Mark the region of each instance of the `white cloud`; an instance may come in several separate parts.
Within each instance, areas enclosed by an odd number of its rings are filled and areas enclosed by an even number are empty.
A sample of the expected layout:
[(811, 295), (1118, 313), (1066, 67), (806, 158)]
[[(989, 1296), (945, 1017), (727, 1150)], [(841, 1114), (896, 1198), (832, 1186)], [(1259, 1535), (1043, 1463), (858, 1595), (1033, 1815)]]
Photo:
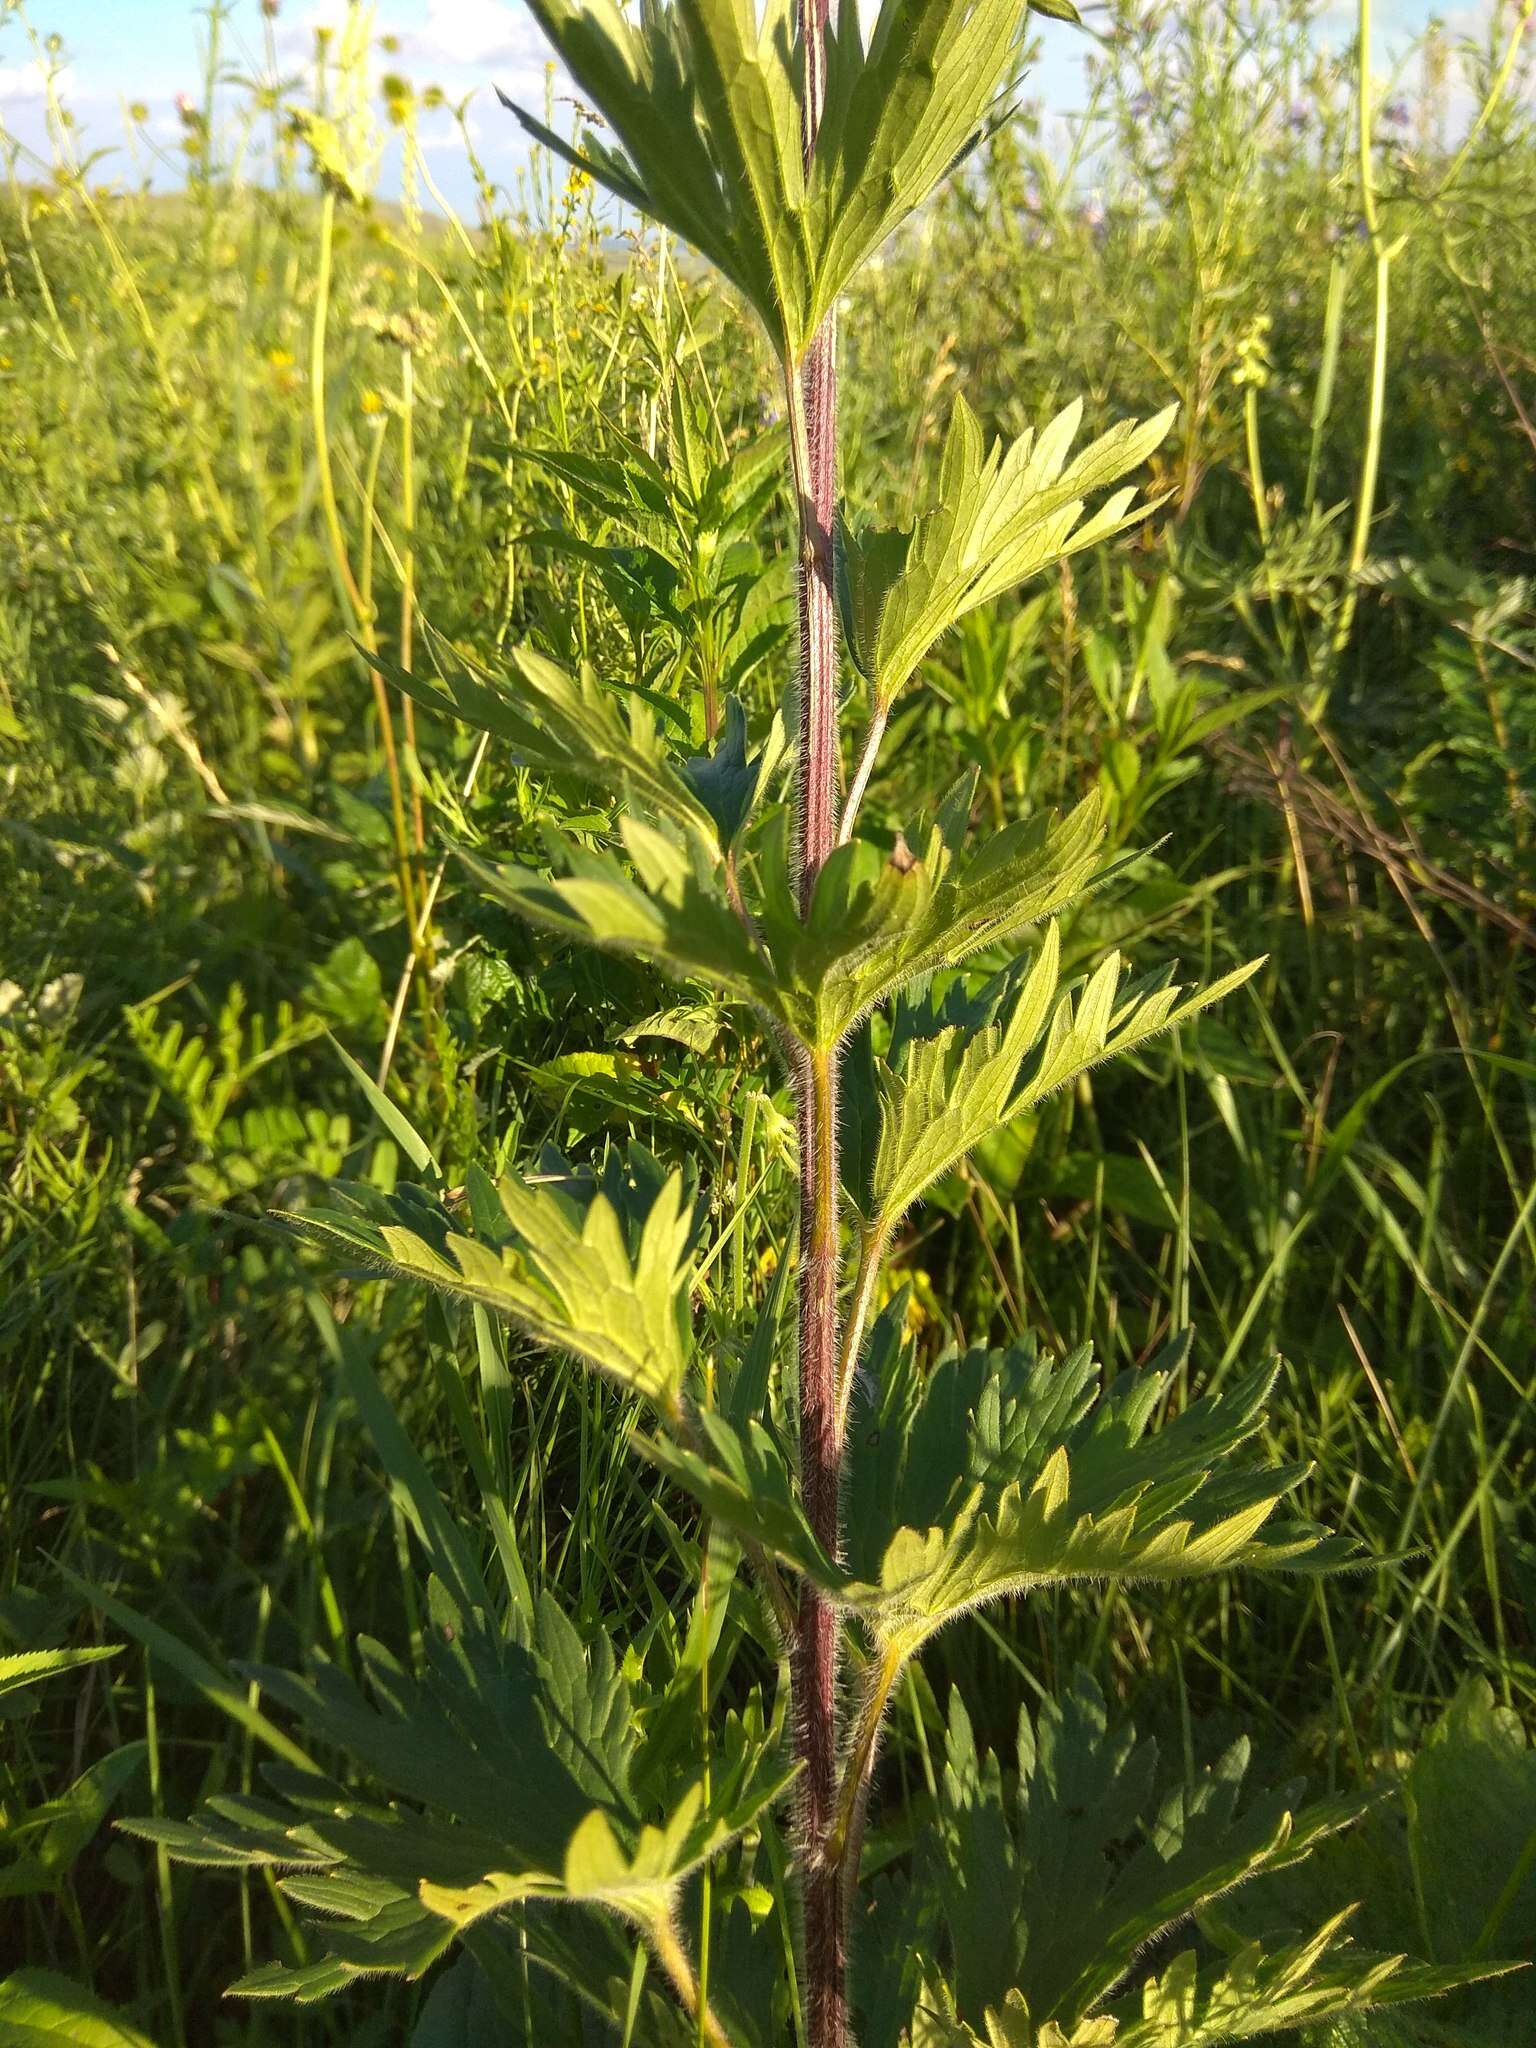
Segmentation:
[(505, 4), (505, 0), (429, 0), (425, 26), (402, 35), (402, 49), (426, 62), (443, 66), (472, 68), (493, 64), (523, 64), (542, 51), (542, 38), (526, 9)]
[[(42, 100), (46, 93), (46, 77), (42, 66), (36, 62), (30, 61), (19, 65), (8, 66), (0, 65), (0, 104)], [(67, 67), (56, 74), (55, 85), (61, 96), (68, 96), (71, 83), (71, 72)]]

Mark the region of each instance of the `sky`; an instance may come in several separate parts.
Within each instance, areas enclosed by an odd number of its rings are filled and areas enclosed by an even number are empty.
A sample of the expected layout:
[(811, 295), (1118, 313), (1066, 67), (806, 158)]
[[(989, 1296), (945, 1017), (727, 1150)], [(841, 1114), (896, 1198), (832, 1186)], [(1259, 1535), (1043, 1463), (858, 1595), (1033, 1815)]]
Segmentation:
[[(66, 65), (61, 84), (87, 148), (123, 151), (125, 103), (141, 102), (150, 115), (144, 132), (150, 146), (137, 173), (125, 153), (103, 159), (96, 175), (134, 181), (147, 170), (162, 184), (171, 176), (181, 131), (175, 105), (177, 93), (199, 94), (207, 18), (193, 0), (25, 0), (27, 17), (39, 34), (60, 37)], [(474, 92), (473, 133), (492, 177), (510, 185), (526, 150), (515, 124), (496, 104), (491, 85), (540, 110), (545, 94), (545, 46), (522, 0), (376, 0), (376, 29), (398, 39), (398, 52), (381, 60), (422, 87), (435, 82), (454, 99)], [(0, 124), (32, 147), (43, 143), (41, 83), (20, 22), (0, 11)], [(1087, 40), (1064, 25), (1037, 18), (1043, 54), (1030, 83), (1047, 104), (1065, 111), (1082, 101), (1081, 63)], [(311, 48), (314, 25), (340, 18), (345, 0), (278, 0), (275, 30), (283, 63), (297, 69)], [(1461, 4), (1432, 8), (1431, 0), (1374, 0), (1378, 66), (1435, 12), (1463, 17), (1474, 10)], [(470, 203), (470, 180), (448, 118), (440, 114), (423, 125), (423, 139), (444, 192), (454, 206)], [(259, 70), (264, 40), (261, 0), (231, 0), (223, 33), (225, 62), (239, 69)], [(1356, 7), (1344, 0), (1328, 10), (1339, 43), (1352, 33)], [(390, 190), (391, 166), (385, 161), (380, 190)]]

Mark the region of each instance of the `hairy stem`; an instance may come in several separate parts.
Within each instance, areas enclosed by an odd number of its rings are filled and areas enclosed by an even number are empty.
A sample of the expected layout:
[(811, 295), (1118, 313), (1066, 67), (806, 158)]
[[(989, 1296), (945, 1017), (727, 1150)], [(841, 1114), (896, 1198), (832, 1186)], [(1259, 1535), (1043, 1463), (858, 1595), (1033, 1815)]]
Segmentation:
[[(800, 1060), (796, 1086), (802, 1187), (799, 1280), (800, 1455), (802, 1496), (808, 1520), (830, 1557), (840, 1553), (840, 1461), (836, 1387), (838, 1248), (835, 1058), (807, 1051)], [(808, 2048), (843, 2048), (846, 2038), (846, 1919), (840, 1874), (825, 1852), (835, 1815), (838, 1755), (838, 1617), (830, 1602), (807, 1581), (802, 1586), (792, 1648), (796, 1748), (801, 1765), (800, 1808)]]
[(836, 422), (835, 316), (828, 316), (798, 365), (786, 364), (786, 407), (799, 530), (799, 704), (798, 871), (802, 915), (808, 913), (818, 874), (836, 844), (837, 724), (837, 634), (833, 540), (837, 481)]
[(905, 1653), (888, 1644), (881, 1647), (868, 1672), (858, 1716), (843, 1771), (833, 1826), (827, 1842), (826, 1859), (839, 1870), (846, 1893), (850, 1894), (856, 1880), (866, 1807), (880, 1730), (891, 1691), (905, 1664)]
[[(837, 653), (833, 542), (837, 490), (835, 321), (829, 314), (800, 361), (785, 360), (786, 391), (799, 527), (800, 746), (797, 781), (797, 877), (801, 915), (808, 915), (818, 875), (836, 843)], [(838, 1282), (837, 1049), (797, 1048), (793, 1063), (801, 1180), (798, 1300), (801, 1487), (807, 1518), (830, 1557), (840, 1553), (840, 1458), (836, 1379)], [(807, 2048), (846, 2048), (847, 1927), (843, 1875), (824, 1853), (835, 1815), (838, 1755), (839, 1620), (831, 1604), (808, 1581), (802, 1588), (791, 1653), (795, 1738), (799, 1761)], [(809, 167), (825, 97), (825, 37), (829, 0), (800, 0), (799, 27), (803, 66), (802, 142)]]

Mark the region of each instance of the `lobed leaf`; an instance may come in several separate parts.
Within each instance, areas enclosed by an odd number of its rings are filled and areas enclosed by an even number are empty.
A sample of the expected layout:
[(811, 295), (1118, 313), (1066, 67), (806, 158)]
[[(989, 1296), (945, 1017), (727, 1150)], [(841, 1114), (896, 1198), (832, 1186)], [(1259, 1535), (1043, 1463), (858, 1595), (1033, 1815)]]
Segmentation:
[(1263, 1368), (1228, 1390), (1203, 1396), (1148, 1438), (1144, 1434), (1185, 1346), (1173, 1346), (1153, 1368), (1120, 1377), (1106, 1392), (1086, 1347), (1059, 1363), (1038, 1357), (1033, 1344), (948, 1357), (918, 1386), (911, 1349), (899, 1349), (888, 1321), (874, 1343), (876, 1402), (853, 1422), (845, 1599), (887, 1645), (906, 1658), (947, 1621), (996, 1598), (1081, 1578), (1181, 1578), (1239, 1566), (1322, 1570), (1349, 1559), (1354, 1546), (1308, 1525), (1272, 1523), (1278, 1500), (1305, 1475), (1306, 1467), (1242, 1469), (1232, 1455), (1256, 1433), (1274, 1372)]
[(637, 690), (621, 694), (603, 685), (590, 665), (582, 664), (574, 675), (524, 645), (511, 650), (501, 675), (482, 668), (434, 635), (431, 644), (439, 666), (436, 676), (405, 670), (378, 653), (368, 658), (391, 682), (430, 711), (462, 721), (509, 744), (519, 762), (544, 774), (570, 774), (605, 791), (617, 790), (651, 816), (667, 820), (680, 831), (709, 836), (711, 816), (693, 790), (680, 762), (661, 739), (654, 709)]
[(104, 1645), (71, 1650), (48, 1650), (25, 1652), (0, 1656), (0, 1697), (35, 1684), (41, 1679), (98, 1662), (117, 1654), (119, 1645)]
[(695, 1219), (679, 1174), (650, 1176), (643, 1212), (626, 1222), (615, 1202), (616, 1188), (552, 1170), (534, 1181), (505, 1177), (493, 1185), (477, 1171), (471, 1200), (486, 1226), (476, 1236), (466, 1235), (451, 1212), (423, 1190), (406, 1188), (387, 1201), (361, 1188), (342, 1191), (348, 1207), (283, 1214), (279, 1219), (297, 1235), (342, 1259), (417, 1280), (506, 1316), (539, 1342), (571, 1354), (673, 1417), (680, 1412), (691, 1347), (689, 1308)]
[(1018, 0), (882, 0), (866, 46), (856, 0), (843, 0), (825, 31), (825, 100), (808, 171), (802, 145), (803, 64), (792, 0), (679, 0), (647, 6), (632, 20), (611, 0), (529, 0), (536, 17), (580, 88), (612, 130), (616, 147), (586, 130), (574, 146), (510, 101), (505, 102), (532, 136), (699, 250), (744, 295), (785, 357), (797, 360), (854, 275), (986, 131), (1000, 90), (1014, 67), (1026, 10)]
[(776, 975), (728, 900), (722, 880), (717, 850), (701, 831), (668, 832), (627, 815), (620, 823), (621, 837), (637, 871), (632, 877), (612, 853), (590, 854), (569, 845), (564, 850), (566, 873), (551, 878), (515, 864), (492, 866), (465, 852), (461, 857), (486, 894), (534, 924), (589, 946), (640, 958), (681, 980), (702, 979), (729, 1000), (748, 1002), (774, 1016), (781, 1009)]
[(1136, 524), (1153, 508), (1125, 490), (1110, 497), (1093, 516), (1084, 517), (1087, 498), (1137, 468), (1166, 436), (1176, 411), (1171, 407), (1147, 422), (1123, 421), (1066, 461), (1083, 409), (1076, 400), (1037, 434), (1027, 432), (1005, 449), (999, 440), (985, 451), (981, 430), (965, 399), (956, 399), (936, 481), (938, 502), (908, 530), (872, 529), (845, 534), (845, 621), (854, 636), (856, 663), (869, 680), (877, 706), (888, 707), (941, 637), (966, 613), (1059, 561)]
[(1256, 972), (1261, 962), (1247, 964), (1188, 996), (1162, 976), (1122, 985), (1120, 955), (1108, 954), (1077, 996), (1057, 992), (1059, 938), (1052, 922), (1026, 976), (1010, 969), (973, 1000), (960, 991), (939, 1007), (898, 1012), (890, 1051), (884, 1059), (871, 1057), (862, 1089), (878, 1118), (878, 1138), (866, 1183), (853, 1189), (854, 1203), (872, 1226), (887, 1234), (918, 1196), (1000, 1127), (1109, 1057), (1135, 1049), (1229, 994)]
[(952, 791), (933, 823), (916, 835), (917, 851), (903, 839), (889, 856), (859, 838), (838, 847), (818, 876), (808, 919), (800, 923), (785, 881), (782, 842), (770, 842), (757, 920), (782, 990), (780, 1005), (786, 1023), (807, 1045), (834, 1047), (863, 1016), (910, 984), (958, 965), (978, 949), (1004, 941), (1065, 906), (1103, 876), (1096, 866), (1103, 828), (1099, 799), (1091, 795), (1064, 818), (1043, 816), (1017, 821), (967, 853), (962, 848), (974, 782), (968, 779)]
[[(135, 1822), (132, 1831), (166, 1846), (173, 1858), (197, 1863), (287, 1867), (281, 1887), (303, 1912), (316, 1959), (297, 1972), (269, 1965), (234, 1987), (242, 1996), (320, 1997), (364, 1974), (420, 1976), (455, 1939), (512, 1908), (548, 1901), (614, 1910), (650, 1932), (672, 1915), (678, 1887), (701, 1862), (719, 1853), (780, 1796), (790, 1777), (754, 1697), (727, 1718), (709, 1761), (681, 1770), (674, 1754), (663, 1771), (647, 1759), (645, 1728), (669, 1703), (669, 1694), (642, 1686), (601, 1630), (578, 1631), (547, 1597), (526, 1626), (492, 1627), (478, 1611), (463, 1611), (434, 1580), (421, 1672), (409, 1671), (376, 1642), (357, 1644), (364, 1685), (318, 1657), (308, 1676), (264, 1669), (254, 1673), (267, 1693), (378, 1788), (378, 1799), (310, 1772), (274, 1767), (266, 1774), (275, 1797), (214, 1798), (189, 1823)], [(693, 1702), (696, 1675), (690, 1667), (675, 1676)]]
[(1140, 1958), (1183, 1923), (1249, 1881), (1297, 1863), (1358, 1815), (1366, 1801), (1336, 1800), (1298, 1809), (1293, 1785), (1241, 1802), (1249, 1748), (1240, 1740), (1209, 1767), (1171, 1785), (1161, 1781), (1156, 1744), (1110, 1724), (1103, 1695), (1088, 1673), (1079, 1672), (1068, 1687), (1019, 1719), (1017, 1774), (1007, 1789), (997, 1757), (978, 1750), (964, 1706), (952, 1693), (931, 1858), (937, 1921), (918, 1949), (921, 1987), (909, 2040), (946, 2048), (1209, 2048), (1433, 1994), (1468, 1975), (1356, 1950), (1341, 1942), (1348, 1912), (1332, 1917), (1309, 1939), (1268, 1949), (1255, 1941), (1214, 1962), (1190, 1947), (1126, 1989)]

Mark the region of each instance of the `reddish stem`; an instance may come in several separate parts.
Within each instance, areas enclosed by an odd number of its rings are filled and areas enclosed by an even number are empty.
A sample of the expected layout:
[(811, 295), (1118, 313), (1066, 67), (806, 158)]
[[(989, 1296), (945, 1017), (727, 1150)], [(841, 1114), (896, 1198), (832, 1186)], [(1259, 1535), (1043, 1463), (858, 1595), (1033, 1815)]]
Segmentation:
[[(835, 1055), (804, 1053), (796, 1079), (801, 1176), (799, 1295), (800, 1449), (802, 1495), (807, 1517), (829, 1556), (840, 1550), (840, 1451), (836, 1387), (838, 1246)], [(843, 1875), (826, 1851), (836, 1816), (839, 1739), (837, 1690), (839, 1655), (838, 1617), (832, 1605), (808, 1582), (803, 1582), (792, 1650), (796, 1747), (802, 1766), (800, 1802), (808, 2048), (845, 2048), (847, 1931)]]
[[(837, 654), (833, 541), (837, 484), (835, 323), (829, 315), (798, 365), (787, 365), (800, 531), (800, 749), (796, 795), (801, 915), (808, 915), (818, 874), (836, 844)], [(798, 1295), (801, 1486), (807, 1518), (830, 1557), (840, 1555), (840, 1457), (837, 1392), (838, 1286), (837, 1051), (800, 1053), (794, 1072), (801, 1180)], [(837, 1800), (839, 1627), (835, 1609), (807, 1581), (802, 1586), (791, 1656), (796, 1750), (801, 1763), (800, 1810), (807, 2048), (847, 2048), (847, 1924), (843, 1873), (827, 1854)], [(802, 137), (809, 168), (825, 95), (825, 33), (829, 0), (801, 0), (799, 23), (804, 70)]]
[(836, 317), (828, 315), (807, 350), (799, 374), (806, 474), (800, 486), (800, 575), (799, 598), (800, 674), (800, 886), (802, 915), (808, 915), (816, 878), (836, 843), (837, 717), (837, 622), (835, 605), (834, 546), (837, 480)]

